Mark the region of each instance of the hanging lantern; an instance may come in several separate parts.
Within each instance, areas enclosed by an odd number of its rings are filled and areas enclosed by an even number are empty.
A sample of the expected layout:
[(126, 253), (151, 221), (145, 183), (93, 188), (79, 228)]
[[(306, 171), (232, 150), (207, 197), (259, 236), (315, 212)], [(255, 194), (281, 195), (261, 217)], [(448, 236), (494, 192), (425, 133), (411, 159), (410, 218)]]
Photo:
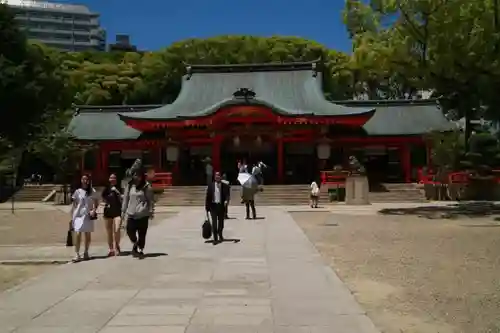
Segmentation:
[(326, 143), (322, 143), (317, 146), (317, 157), (320, 159), (325, 160), (329, 158), (330, 157), (331, 149), (330, 145)]
[(178, 160), (179, 150), (177, 146), (168, 146), (166, 150), (166, 155), (167, 161), (172, 162), (174, 162)]
[(239, 136), (235, 136), (233, 139), (233, 144), (236, 148), (237, 147), (240, 145), (240, 140)]
[(258, 136), (257, 137), (255, 142), (257, 146), (261, 146), (262, 144), (262, 139), (260, 135)]

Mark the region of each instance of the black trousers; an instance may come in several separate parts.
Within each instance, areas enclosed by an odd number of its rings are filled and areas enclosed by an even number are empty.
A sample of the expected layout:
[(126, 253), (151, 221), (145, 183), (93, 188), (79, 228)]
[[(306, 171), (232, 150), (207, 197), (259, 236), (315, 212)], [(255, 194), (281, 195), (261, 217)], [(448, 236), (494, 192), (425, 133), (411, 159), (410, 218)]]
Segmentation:
[(213, 236), (215, 241), (223, 238), (223, 232), (225, 215), (226, 211), (224, 203), (216, 204), (215, 203), (211, 205), (210, 210), (211, 217), (212, 221), (212, 226)]
[(143, 250), (145, 246), (147, 233), (149, 224), (149, 217), (137, 218), (138, 219), (129, 217), (127, 221), (127, 234), (131, 242), (136, 245), (139, 249)]
[(246, 218), (250, 218), (250, 208), (252, 212), (252, 218), (256, 219), (256, 213), (255, 204), (254, 200), (247, 200), (246, 202), (245, 200), (246, 212)]

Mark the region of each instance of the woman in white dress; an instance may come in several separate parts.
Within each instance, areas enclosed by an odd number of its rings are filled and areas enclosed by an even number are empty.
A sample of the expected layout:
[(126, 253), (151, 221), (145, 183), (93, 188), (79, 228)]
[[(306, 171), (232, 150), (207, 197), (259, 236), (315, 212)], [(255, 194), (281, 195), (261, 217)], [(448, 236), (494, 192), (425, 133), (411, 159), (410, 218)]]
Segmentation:
[(72, 198), (73, 202), (71, 212), (73, 229), (75, 233), (75, 256), (72, 262), (78, 262), (82, 260), (82, 255), (81, 257), (80, 252), (82, 233), (84, 237), (84, 248), (83, 259), (86, 260), (90, 259), (89, 253), (89, 249), (91, 241), (91, 234), (94, 230), (94, 222), (97, 218), (98, 201), (96, 197), (96, 192), (91, 184), (90, 177), (87, 175), (83, 175), (81, 179), (81, 186), (73, 193)]

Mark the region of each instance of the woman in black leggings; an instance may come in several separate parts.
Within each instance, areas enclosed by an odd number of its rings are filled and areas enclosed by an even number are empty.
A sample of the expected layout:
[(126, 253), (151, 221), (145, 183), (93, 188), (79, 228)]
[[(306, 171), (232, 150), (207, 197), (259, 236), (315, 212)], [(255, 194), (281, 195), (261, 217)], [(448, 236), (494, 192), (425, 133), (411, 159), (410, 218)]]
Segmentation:
[(149, 220), (153, 218), (154, 214), (154, 195), (152, 187), (150, 183), (146, 181), (146, 176), (144, 170), (141, 169), (134, 172), (133, 177), (125, 192), (122, 208), (122, 214), (127, 220), (127, 234), (133, 244), (132, 255), (140, 258), (144, 256), (144, 250), (147, 232), (149, 224)]

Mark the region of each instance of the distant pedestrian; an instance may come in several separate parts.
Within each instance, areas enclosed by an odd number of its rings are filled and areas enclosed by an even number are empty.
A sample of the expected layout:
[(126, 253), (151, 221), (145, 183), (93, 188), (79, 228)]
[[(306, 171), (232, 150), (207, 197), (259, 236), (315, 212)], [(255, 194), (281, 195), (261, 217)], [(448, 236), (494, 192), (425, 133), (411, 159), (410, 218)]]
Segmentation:
[[(254, 188), (250, 188), (242, 186), (242, 198), (244, 205), (245, 203), (246, 211), (246, 218), (247, 220), (251, 218), (256, 219), (255, 197), (256, 191)], [(251, 210), (252, 215), (250, 218), (250, 211)]]
[(310, 207), (313, 208), (318, 208), (319, 195), (320, 189), (316, 181), (313, 181), (310, 186), (311, 190), (310, 195)]
[(246, 160), (241, 160), (243, 161), (238, 161), (238, 166), (237, 164), (238, 170), (238, 172), (241, 173), (248, 173), (248, 167), (245, 161)]
[(82, 233), (84, 236), (84, 248), (83, 259), (86, 260), (90, 259), (89, 253), (89, 249), (91, 241), (91, 234), (94, 230), (94, 222), (97, 218), (97, 210), (99, 203), (96, 197), (96, 192), (92, 186), (90, 178), (87, 174), (81, 177), (80, 186), (75, 191), (72, 196), (71, 216), (73, 229), (75, 233), (75, 256), (72, 262), (78, 262), (82, 260), (80, 252)]
[(109, 250), (108, 255), (109, 256), (119, 255), (121, 251), (120, 244), (122, 221), (121, 217), (122, 195), (122, 191), (118, 185), (116, 174), (111, 174), (109, 178), (109, 184), (104, 189), (102, 193), (102, 198), (105, 203), (104, 213), (105, 225)]
[(149, 225), (149, 220), (154, 217), (154, 195), (152, 187), (150, 183), (146, 181), (146, 175), (142, 167), (135, 171), (130, 182), (127, 187), (124, 194), (122, 208), (122, 216), (127, 222), (127, 233), (129, 238), (133, 245), (132, 252), (133, 256), (141, 258), (144, 256), (144, 250), (146, 242), (146, 238)]

